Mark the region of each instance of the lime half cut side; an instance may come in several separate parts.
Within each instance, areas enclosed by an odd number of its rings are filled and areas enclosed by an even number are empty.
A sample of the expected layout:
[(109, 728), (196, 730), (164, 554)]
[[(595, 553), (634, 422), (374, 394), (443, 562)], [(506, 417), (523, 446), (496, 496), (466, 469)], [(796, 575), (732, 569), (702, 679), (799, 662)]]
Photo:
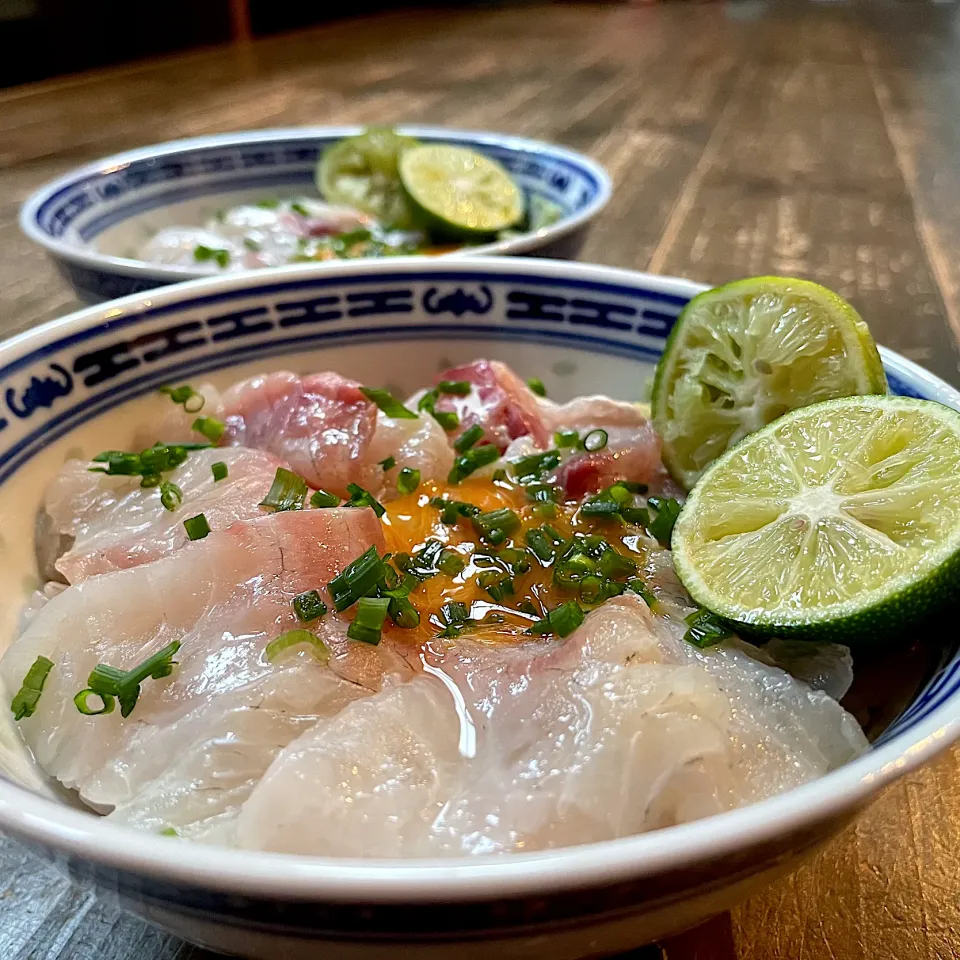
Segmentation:
[(887, 636), (957, 596), (960, 579), (960, 413), (934, 402), (874, 395), (827, 401), (790, 413), (744, 440), (709, 467), (688, 499), (675, 526), (672, 542), (674, 561), (680, 579), (696, 602), (748, 633), (852, 643)]
[(820, 401), (846, 396), (886, 393), (886, 382), (880, 357), (867, 326), (851, 305), (829, 290), (812, 282), (778, 277), (760, 277), (731, 283), (696, 296), (684, 309), (670, 334), (656, 373), (652, 398), (654, 422), (662, 439), (664, 461), (677, 481), (689, 489), (712, 461), (743, 438), (787, 412)]
[(453, 239), (478, 240), (514, 226), (524, 217), (524, 200), (522, 192), (502, 166), (490, 158), (467, 148), (448, 145), (428, 145), (404, 151), (400, 160), (400, 176), (408, 197), (423, 224), (434, 232)]

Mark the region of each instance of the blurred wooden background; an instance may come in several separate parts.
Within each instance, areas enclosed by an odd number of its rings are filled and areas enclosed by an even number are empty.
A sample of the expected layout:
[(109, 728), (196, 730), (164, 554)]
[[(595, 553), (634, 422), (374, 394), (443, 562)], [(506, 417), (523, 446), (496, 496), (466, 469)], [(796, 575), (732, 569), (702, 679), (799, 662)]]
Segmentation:
[[(584, 259), (715, 282), (766, 272), (809, 276), (853, 300), (878, 338), (957, 384), (960, 305), (960, 19), (956, 3), (867, 0), (833, 3), (746, 0), (703, 4), (511, 3), (359, 17), (279, 36), (0, 91), (0, 336), (27, 328), (77, 305), (48, 262), (15, 228), (18, 205), (36, 186), (81, 162), (145, 143), (217, 131), (292, 124), (421, 122), (503, 130), (562, 142), (595, 156), (615, 180), (615, 199), (593, 231)], [(960, 956), (960, 751), (891, 788), (838, 840), (800, 871), (703, 928), (636, 956), (686, 960), (942, 960)], [(105, 906), (0, 840), (0, 960), (209, 960), (205, 955)], [(135, 18), (143, 12), (127, 4), (120, 13)], [(160, 9), (172, 19), (178, 0)]]

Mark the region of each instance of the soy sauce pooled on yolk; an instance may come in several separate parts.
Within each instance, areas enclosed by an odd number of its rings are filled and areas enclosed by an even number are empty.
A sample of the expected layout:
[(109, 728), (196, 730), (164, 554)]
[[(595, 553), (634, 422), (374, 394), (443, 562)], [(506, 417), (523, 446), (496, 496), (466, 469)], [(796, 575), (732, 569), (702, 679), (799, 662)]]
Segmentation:
[[(559, 587), (554, 580), (554, 563), (539, 561), (527, 547), (526, 533), (547, 524), (567, 542), (575, 534), (600, 536), (615, 552), (641, 568), (653, 544), (637, 528), (618, 521), (606, 521), (580, 515), (580, 503), (572, 501), (557, 503), (552, 517), (543, 517), (523, 486), (506, 479), (468, 478), (459, 484), (425, 481), (415, 492), (387, 503), (382, 521), (387, 551), (394, 556), (403, 553), (415, 555), (432, 539), (455, 551), (464, 565), (462, 571), (453, 576), (441, 572), (415, 587), (410, 598), (420, 612), (420, 626), (411, 630), (391, 629), (395, 638), (417, 643), (434, 638), (445, 625), (442, 608), (449, 603), (463, 603), (472, 621), (484, 621), (471, 626), (470, 637), (494, 643), (523, 640), (530, 627), (558, 605), (577, 598), (577, 593)], [(515, 511), (521, 525), (501, 544), (493, 548), (481, 539), (470, 519), (462, 516), (454, 526), (443, 523), (440, 510), (430, 501), (439, 498), (471, 504), (484, 513), (505, 508)], [(495, 569), (489, 558), (508, 551), (523, 551), (530, 568), (508, 578), (513, 588), (496, 600), (480, 581)]]

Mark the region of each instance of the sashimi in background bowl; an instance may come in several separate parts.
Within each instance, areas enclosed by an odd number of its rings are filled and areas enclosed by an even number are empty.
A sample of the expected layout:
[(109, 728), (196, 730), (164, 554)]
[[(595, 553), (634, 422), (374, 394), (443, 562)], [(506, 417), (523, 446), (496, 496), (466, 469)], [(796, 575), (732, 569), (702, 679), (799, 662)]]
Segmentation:
[[(117, 154), (76, 169), (39, 189), (24, 203), (19, 222), (26, 236), (44, 248), (83, 301), (96, 302), (211, 274), (202, 263), (192, 267), (167, 266), (138, 259), (136, 253), (145, 240), (162, 228), (177, 225), (201, 225), (218, 210), (271, 197), (289, 198), (315, 194), (314, 170), (323, 151), (346, 137), (362, 133), (361, 127), (306, 127), (221, 134), (164, 143)], [(442, 256), (487, 255), (536, 255), (574, 259), (579, 253), (591, 223), (607, 203), (613, 187), (604, 169), (590, 158), (557, 145), (492, 132), (470, 132), (438, 127), (400, 126), (396, 131), (426, 144), (456, 144), (488, 156), (502, 164), (529, 200), (533, 197), (554, 204), (561, 214), (555, 223), (510, 238), (459, 249)]]
[[(37, 775), (5, 712), (0, 737), (0, 827), (99, 892), (182, 937), (217, 949), (259, 958), (362, 957), (463, 957), (570, 958), (621, 951), (698, 922), (732, 905), (760, 884), (789, 870), (851, 819), (883, 786), (928, 760), (960, 736), (960, 657), (950, 649), (942, 661), (931, 662), (900, 713), (862, 757), (803, 787), (727, 814), (618, 840), (528, 854), (443, 860), (336, 860), (223, 849), (131, 832), (79, 809)], [(702, 286), (691, 282), (593, 266), (535, 260), (471, 259), (433, 261), (416, 258), (233, 275), (189, 283), (85, 310), (16, 337), (0, 347), (0, 572), (3, 645), (15, 631), (17, 612), (36, 581), (32, 527), (46, 481), (69, 456), (122, 446), (154, 408), (159, 385), (204, 379), (225, 383), (265, 369), (335, 370), (366, 382), (392, 384), (400, 394), (430, 381), (440, 369), (481, 356), (505, 360), (522, 375), (542, 378), (551, 397), (562, 400), (599, 390), (620, 399), (639, 399), (679, 310)], [(882, 354), (892, 391), (960, 407), (957, 391), (886, 349)]]

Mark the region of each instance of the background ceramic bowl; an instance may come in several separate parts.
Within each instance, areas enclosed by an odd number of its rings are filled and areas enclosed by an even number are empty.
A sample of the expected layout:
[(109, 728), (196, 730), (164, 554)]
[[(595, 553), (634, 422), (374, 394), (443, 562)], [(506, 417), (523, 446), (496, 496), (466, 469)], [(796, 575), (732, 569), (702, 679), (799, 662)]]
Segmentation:
[[(72, 807), (35, 778), (4, 710), (0, 730), (0, 764), (10, 779), (0, 783), (0, 827), (149, 920), (206, 946), (271, 960), (328, 957), (448, 958), (566, 959), (622, 950), (687, 926), (729, 907), (757, 885), (788, 870), (848, 821), (881, 787), (929, 759), (960, 736), (960, 657), (952, 651), (916, 692), (909, 706), (865, 756), (817, 781), (756, 805), (706, 820), (609, 842), (511, 857), (440, 861), (354, 861), (296, 857), (213, 848), (135, 833)], [(226, 381), (254, 370), (288, 367), (300, 372), (329, 368), (408, 391), (450, 364), (482, 355), (508, 360), (523, 376), (538, 375), (557, 400), (600, 389), (621, 398), (637, 398), (679, 310), (702, 287), (686, 281), (552, 261), (494, 259), (431, 261), (420, 258), (235, 275), (186, 284), (77, 313), (17, 337), (0, 348), (0, 598), (0, 636), (8, 637), (32, 576), (32, 521), (46, 479), (68, 455), (123, 445), (157, 400), (150, 393), (163, 383), (210, 376)], [(960, 394), (899, 355), (882, 352), (892, 390), (960, 406)]]
[[(175, 141), (114, 155), (71, 172), (40, 189), (25, 201), (19, 220), (25, 235), (45, 248), (82, 300), (95, 302), (211, 274), (208, 269), (161, 266), (136, 259), (135, 252), (147, 238), (165, 226), (202, 224), (218, 209), (271, 196), (290, 197), (314, 190), (314, 167), (325, 147), (362, 131), (361, 127), (307, 127), (234, 133)], [(466, 132), (434, 127), (403, 126), (396, 129), (425, 143), (457, 143), (488, 155), (502, 163), (529, 197), (535, 195), (557, 204), (564, 214), (555, 224), (527, 234), (443, 256), (527, 254), (572, 259), (580, 252), (590, 222), (607, 203), (611, 192), (610, 178), (599, 164), (585, 156), (552, 144), (499, 134)]]

